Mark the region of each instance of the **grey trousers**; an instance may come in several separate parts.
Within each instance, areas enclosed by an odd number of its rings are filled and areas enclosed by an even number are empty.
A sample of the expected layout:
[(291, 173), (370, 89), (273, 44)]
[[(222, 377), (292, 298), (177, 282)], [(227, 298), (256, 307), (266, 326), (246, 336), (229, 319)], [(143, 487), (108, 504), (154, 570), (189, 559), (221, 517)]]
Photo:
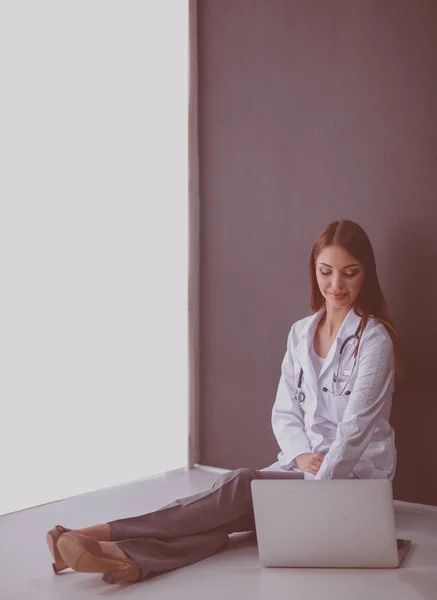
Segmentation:
[(228, 546), (230, 533), (256, 530), (255, 526), (251, 490), (251, 481), (255, 479), (290, 479), (303, 478), (302, 474), (289, 471), (276, 471), (245, 469), (240, 469), (223, 474), (216, 480), (211, 489), (176, 501), (156, 511), (139, 516), (109, 522), (112, 539), (140, 568), (143, 580), (156, 574), (192, 564), (215, 554)]

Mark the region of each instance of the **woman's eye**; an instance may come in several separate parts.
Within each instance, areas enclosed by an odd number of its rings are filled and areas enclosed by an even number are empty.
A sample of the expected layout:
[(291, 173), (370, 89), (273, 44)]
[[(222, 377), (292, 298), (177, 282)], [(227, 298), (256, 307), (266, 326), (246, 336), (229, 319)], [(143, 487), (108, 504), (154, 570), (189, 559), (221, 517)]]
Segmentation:
[[(345, 272), (344, 275), (349, 278), (352, 278), (356, 276), (359, 272), (360, 271), (356, 271), (352, 272)], [(333, 274), (329, 271), (325, 271), (320, 269), (319, 271), (321, 275), (326, 276)]]

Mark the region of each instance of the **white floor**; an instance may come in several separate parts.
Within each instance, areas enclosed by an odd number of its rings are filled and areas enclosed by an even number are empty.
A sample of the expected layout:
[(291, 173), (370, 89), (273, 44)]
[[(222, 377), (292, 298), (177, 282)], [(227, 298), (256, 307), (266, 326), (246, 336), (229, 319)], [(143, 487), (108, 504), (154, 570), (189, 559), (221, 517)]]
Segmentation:
[(265, 600), (388, 600), (437, 600), (437, 510), (423, 510), (414, 505), (397, 504), (396, 517), (399, 537), (412, 539), (414, 545), (401, 568), (392, 570), (260, 569), (254, 535), (247, 533), (233, 535), (230, 549), (196, 564), (134, 585), (109, 585), (103, 582), (100, 575), (82, 575), (69, 570), (57, 576), (52, 573), (50, 556), (45, 544), (45, 532), (57, 524), (76, 528), (155, 510), (175, 499), (209, 488), (218, 475), (212, 472), (197, 469), (192, 471), (174, 472), (140, 482), (94, 493), (0, 517), (0, 600), (82, 600), (99, 597), (131, 599), (200, 600), (232, 599)]

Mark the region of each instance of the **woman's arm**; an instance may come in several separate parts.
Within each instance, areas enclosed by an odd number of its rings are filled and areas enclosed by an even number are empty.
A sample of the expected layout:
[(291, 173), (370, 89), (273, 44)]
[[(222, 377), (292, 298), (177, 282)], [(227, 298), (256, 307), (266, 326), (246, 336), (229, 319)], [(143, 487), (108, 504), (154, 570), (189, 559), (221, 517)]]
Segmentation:
[(353, 469), (371, 440), (377, 420), (386, 402), (391, 400), (391, 392), (390, 387), (394, 378), (394, 358), (392, 341), (388, 334), (379, 327), (375, 327), (360, 343), (357, 365), (358, 373), (341, 422), (337, 426), (336, 438), (325, 457), (322, 466), (314, 479), (323, 479), (346, 478)]
[(293, 327), (289, 334), (287, 342), (287, 350), (281, 366), (281, 375), (272, 412), (272, 426), (275, 437), (282, 452), (282, 456), (280, 459), (280, 465), (286, 469), (291, 468), (295, 463), (295, 458), (304, 453), (312, 452), (311, 446), (304, 427), (304, 412), (300, 402), (291, 400), (291, 391), (297, 387), (297, 381), (293, 359), (291, 351), (292, 333)]

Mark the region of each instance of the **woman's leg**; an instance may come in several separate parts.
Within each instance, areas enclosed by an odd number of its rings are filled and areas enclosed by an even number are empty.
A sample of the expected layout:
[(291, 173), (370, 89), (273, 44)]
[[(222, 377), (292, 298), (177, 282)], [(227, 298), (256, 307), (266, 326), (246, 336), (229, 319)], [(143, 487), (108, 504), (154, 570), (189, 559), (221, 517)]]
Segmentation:
[[(218, 530), (182, 537), (164, 540), (152, 538), (138, 538), (130, 540), (125, 540), (116, 544), (139, 568), (141, 573), (140, 581), (154, 575), (193, 564), (207, 558), (227, 548), (229, 543), (229, 537), (225, 530)], [(113, 575), (105, 575), (103, 579), (109, 583), (114, 583)]]
[[(69, 531), (87, 536), (100, 542), (112, 542), (113, 538), (111, 532), (112, 524), (99, 524), (84, 528), (68, 530)], [(155, 513), (149, 513), (139, 517), (133, 517), (113, 522), (119, 524), (125, 524), (130, 523), (134, 526), (129, 528), (129, 535), (124, 535), (122, 532), (117, 539), (140, 538), (144, 537), (144, 531), (143, 527), (135, 528), (135, 524), (137, 521)], [(211, 491), (219, 487), (223, 478), (221, 478), (213, 484), (212, 490), (191, 496), (174, 502), (160, 509), (156, 512), (160, 513), (165, 510), (171, 507), (177, 506), (181, 503), (191, 503), (195, 500), (209, 495)], [(108, 549), (112, 546), (105, 544), (104, 548)], [(225, 476), (229, 476), (228, 472)], [(239, 470), (244, 472), (244, 469)], [(164, 538), (169, 537), (164, 535)], [(119, 527), (117, 524), (115, 527)], [(169, 536), (173, 537), (177, 536)]]
[[(125, 553), (139, 567), (141, 574), (140, 581), (158, 574), (193, 564), (209, 557), (227, 548), (229, 544), (229, 533), (251, 531), (255, 529), (253, 514), (248, 513), (238, 519), (219, 528), (201, 533), (170, 539), (163, 540), (152, 538), (139, 538), (117, 542), (117, 547)], [(111, 582), (108, 578), (104, 576), (104, 581)]]
[(276, 479), (301, 478), (301, 474), (273, 471), (259, 471), (251, 469), (241, 469), (223, 474), (209, 490), (176, 501), (157, 511), (136, 517), (109, 522), (112, 537), (118, 547), (130, 557), (140, 568), (143, 580), (149, 576), (185, 566), (206, 558), (226, 548), (229, 543), (229, 533), (255, 530), (255, 526), (251, 490), (251, 482), (255, 479)]
[(217, 529), (236, 521), (245, 515), (253, 513), (251, 490), (251, 481), (260, 478), (259, 472), (253, 469), (240, 469), (223, 474), (209, 490), (180, 499), (156, 511), (139, 516), (113, 521), (108, 523), (113, 541), (131, 540), (137, 538), (152, 538), (160, 540), (165, 540), (193, 535)]
[[(296, 478), (300, 478), (303, 476), (290, 471), (284, 471), (263, 469), (258, 471), (254, 471), (250, 469), (239, 469), (241, 470), (228, 472), (215, 481), (211, 489), (174, 502), (160, 509), (155, 512), (160, 512), (180, 504), (187, 504), (192, 503), (198, 499), (209, 496), (213, 490), (216, 490), (233, 478), (234, 474), (239, 474), (238, 477), (241, 477), (241, 472), (253, 472), (253, 478), (269, 479)], [(109, 524), (99, 524), (80, 529), (66, 530), (88, 536), (101, 542), (110, 542), (114, 540), (111, 533), (112, 523)], [(143, 531), (141, 527), (138, 531), (130, 530), (128, 538), (143, 537)], [(113, 523), (126, 523), (130, 522), (135, 523), (137, 519), (141, 519), (142, 517), (132, 517), (134, 518), (123, 519), (119, 521), (114, 521)], [(144, 517), (148, 517), (148, 515), (154, 513), (147, 513)]]
[[(222, 475), (209, 490), (176, 501), (157, 511), (138, 516), (111, 522), (106, 525), (100, 525), (74, 531), (98, 540), (102, 551), (108, 556), (122, 560), (127, 557), (134, 561), (141, 571), (141, 580), (151, 575), (188, 565), (208, 557), (227, 547), (229, 540), (228, 534), (239, 531), (249, 531), (255, 528), (252, 502), (251, 483), (254, 479), (296, 478), (296, 474), (258, 471), (251, 469), (240, 469)], [(111, 583), (112, 575), (106, 574), (104, 579)]]
[(241, 517), (249, 515), (253, 518), (251, 483), (254, 479), (291, 479), (302, 478), (302, 474), (289, 471), (269, 471), (249, 469), (238, 469), (224, 474), (217, 479), (209, 490), (177, 500), (159, 510), (142, 515), (109, 522), (111, 537), (113, 541), (149, 537), (163, 540), (201, 533), (219, 528), (238, 521)]

